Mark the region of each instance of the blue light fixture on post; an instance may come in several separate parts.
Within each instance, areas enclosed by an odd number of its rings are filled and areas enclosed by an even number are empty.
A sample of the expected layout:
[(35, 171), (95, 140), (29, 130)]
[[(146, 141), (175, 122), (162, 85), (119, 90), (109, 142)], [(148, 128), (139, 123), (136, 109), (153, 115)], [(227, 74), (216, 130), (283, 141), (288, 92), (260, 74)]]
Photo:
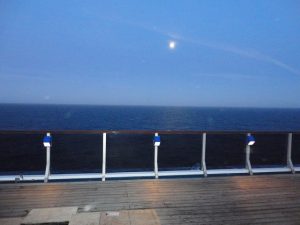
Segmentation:
[(250, 146), (254, 145), (255, 143), (255, 139), (253, 135), (249, 134), (247, 134), (247, 145)]
[(160, 146), (161, 141), (160, 136), (154, 136), (154, 141), (153, 139), (154, 143), (154, 146)]
[(50, 134), (51, 133), (47, 133), (44, 137), (43, 139), (43, 143), (44, 147), (51, 147), (52, 142), (52, 138)]

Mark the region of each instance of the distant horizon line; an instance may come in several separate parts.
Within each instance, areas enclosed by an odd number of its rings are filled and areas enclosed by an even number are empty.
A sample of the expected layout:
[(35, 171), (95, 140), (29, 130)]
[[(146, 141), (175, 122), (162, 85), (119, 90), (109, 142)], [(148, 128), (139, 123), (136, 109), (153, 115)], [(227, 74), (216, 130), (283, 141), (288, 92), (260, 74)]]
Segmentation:
[(174, 105), (140, 105), (134, 104), (130, 105), (122, 104), (117, 105), (115, 104), (95, 104), (75, 103), (10, 103), (0, 102), (0, 105), (33, 105), (60, 106), (95, 106), (114, 107), (171, 107), (190, 108), (235, 108), (262, 109), (300, 109), (300, 107), (288, 107), (268, 106), (265, 107), (261, 106), (197, 106), (189, 105), (191, 106), (185, 105), (186, 106)]

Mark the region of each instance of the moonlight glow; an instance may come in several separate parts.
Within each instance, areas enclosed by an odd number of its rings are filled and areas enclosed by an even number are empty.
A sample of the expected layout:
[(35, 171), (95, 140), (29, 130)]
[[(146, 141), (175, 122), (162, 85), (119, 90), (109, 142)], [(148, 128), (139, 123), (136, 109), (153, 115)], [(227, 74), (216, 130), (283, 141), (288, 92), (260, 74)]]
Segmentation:
[(176, 45), (176, 42), (174, 41), (169, 41), (169, 49), (175, 49)]

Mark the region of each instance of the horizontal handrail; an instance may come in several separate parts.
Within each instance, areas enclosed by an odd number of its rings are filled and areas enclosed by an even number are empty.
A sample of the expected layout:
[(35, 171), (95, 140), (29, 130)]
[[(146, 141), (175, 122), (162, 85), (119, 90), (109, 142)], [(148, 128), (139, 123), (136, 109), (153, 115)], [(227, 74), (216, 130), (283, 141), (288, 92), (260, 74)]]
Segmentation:
[(0, 130), (0, 134), (43, 134), (49, 132), (53, 134), (101, 134), (105, 133), (110, 134), (152, 134), (152, 135), (156, 133), (163, 134), (201, 134), (205, 133), (210, 134), (245, 134), (249, 133), (260, 134), (288, 134), (286, 133), (300, 134), (300, 131), (257, 131), (253, 130), (231, 131), (225, 131), (227, 130), (221, 131), (193, 130)]

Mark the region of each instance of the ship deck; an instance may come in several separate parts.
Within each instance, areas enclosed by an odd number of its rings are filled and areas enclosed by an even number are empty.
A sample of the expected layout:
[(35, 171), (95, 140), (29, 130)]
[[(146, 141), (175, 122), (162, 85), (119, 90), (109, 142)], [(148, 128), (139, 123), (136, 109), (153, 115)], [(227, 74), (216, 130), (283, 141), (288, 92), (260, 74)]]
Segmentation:
[[(275, 175), (236, 176), (197, 178), (145, 180), (133, 180), (74, 182), (46, 183), (30, 183), (0, 184), (0, 223), (5, 220), (14, 219), (19, 222), (28, 215), (32, 209), (59, 207), (76, 207), (76, 214), (94, 213), (115, 212), (111, 215), (120, 216), (124, 212), (144, 211), (154, 213), (157, 221), (150, 224), (219, 224), (286, 224), (300, 224), (300, 175), (286, 174)], [(100, 219), (99, 224), (140, 224), (129, 222), (106, 222)], [(139, 223), (143, 225), (148, 224), (147, 219)]]

